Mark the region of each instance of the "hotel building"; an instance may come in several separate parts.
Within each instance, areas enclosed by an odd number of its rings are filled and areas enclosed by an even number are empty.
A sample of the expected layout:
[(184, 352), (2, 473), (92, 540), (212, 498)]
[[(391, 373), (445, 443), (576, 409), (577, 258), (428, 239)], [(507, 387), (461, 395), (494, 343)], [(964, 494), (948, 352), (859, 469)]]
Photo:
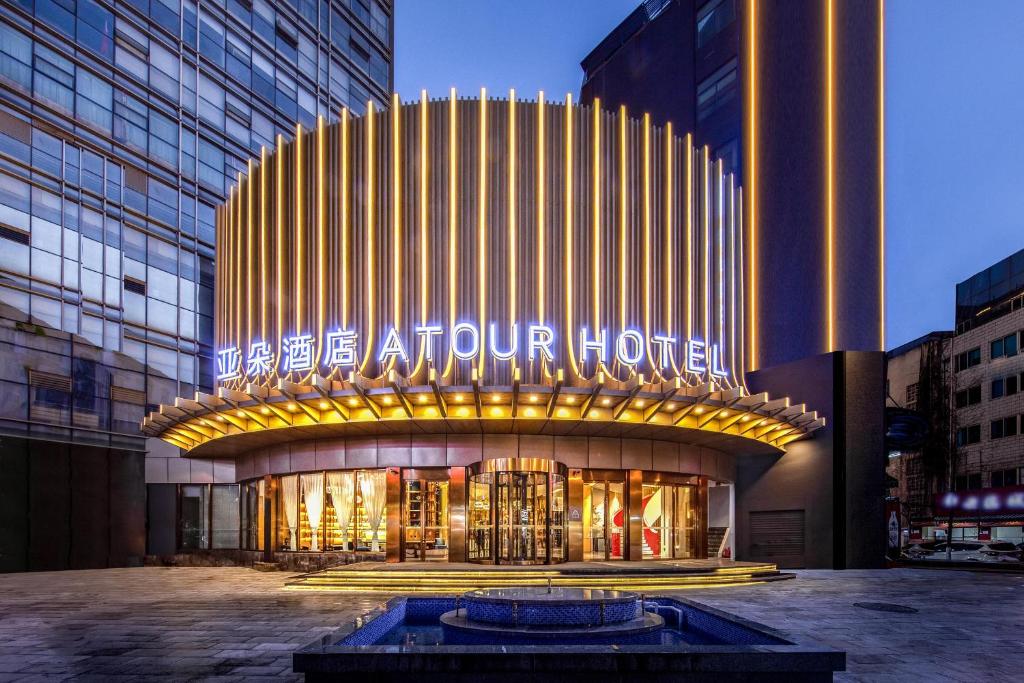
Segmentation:
[[(177, 396), (213, 391), (215, 215), (250, 158), (275, 145), (277, 134), (292, 135), (297, 121), (311, 127), (318, 115), (335, 116), (344, 106), (360, 113), (367, 101), (386, 102), (392, 86), (392, 9), (389, 0), (78, 0), (0, 0), (0, 331), (0, 571), (102, 567), (141, 562), (147, 551), (147, 507), (201, 496), (226, 514), (215, 533), (187, 531), (185, 547), (237, 547), (237, 515), (228, 504), (239, 499), (233, 461), (184, 459), (167, 443), (141, 436), (137, 425), (147, 412)], [(174, 553), (174, 529), (168, 542), (157, 537), (149, 552)]]
[[(733, 529), (734, 485), (787, 457), (822, 458), (815, 435), (830, 428), (816, 406), (748, 387), (750, 349), (748, 292), (749, 246), (743, 218), (744, 192), (707, 149), (693, 147), (691, 137), (620, 108), (521, 99), (458, 98), (453, 91), (446, 99), (392, 100), (390, 107), (301, 130), (255, 162), (218, 214), (216, 325), (217, 390), (178, 398), (146, 416), (142, 430), (182, 448), (189, 459), (231, 459), (242, 490), (241, 546), (255, 555), (280, 561), (284, 553), (366, 553), (393, 561), (439, 560), (505, 564), (557, 563), (565, 561), (705, 558), (734, 547), (726, 537), (709, 544), (711, 528)], [(779, 517), (751, 515), (756, 532), (770, 539)], [(207, 507), (179, 507), (193, 525), (209, 524)], [(790, 547), (762, 558), (804, 563), (803, 550)], [(833, 379), (835, 354), (818, 357), (816, 371)], [(809, 499), (833, 486), (821, 481), (810, 485)], [(834, 415), (861, 410), (825, 401)], [(839, 359), (850, 377), (859, 358)]]

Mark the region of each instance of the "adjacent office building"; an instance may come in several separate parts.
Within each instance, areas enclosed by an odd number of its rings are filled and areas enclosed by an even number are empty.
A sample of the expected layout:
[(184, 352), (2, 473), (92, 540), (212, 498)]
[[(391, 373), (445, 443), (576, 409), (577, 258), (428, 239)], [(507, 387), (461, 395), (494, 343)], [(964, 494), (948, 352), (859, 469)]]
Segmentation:
[[(891, 453), (891, 460), (910, 460), (906, 465), (893, 473), (900, 482), (900, 500), (905, 506), (914, 501), (904, 519), (910, 540), (945, 536), (952, 520), (952, 537), (1022, 542), (1024, 525), (1024, 392), (1024, 353), (1024, 249), (957, 284), (956, 289), (955, 334), (945, 342), (948, 432), (935, 438), (946, 440), (946, 456), (921, 460), (912, 453)], [(916, 381), (906, 382), (906, 409), (921, 401), (920, 388), (931, 373), (922, 372)], [(891, 389), (894, 373), (891, 359), (889, 372)]]
[[(238, 547), (238, 489), (232, 460), (188, 461), (161, 441), (143, 438), (137, 424), (154, 406), (213, 387), (214, 265), (217, 209), (263, 147), (274, 147), (277, 136), (294, 137), (296, 122), (311, 127), (318, 116), (336, 119), (344, 106), (361, 113), (368, 102), (386, 103), (392, 84), (392, 5), (386, 0), (197, 1), (193, 0), (6, 0), (0, 3), (0, 402), (0, 570), (96, 567), (137, 562), (147, 552), (172, 553), (181, 548)], [(195, 528), (174, 528), (174, 508), (204, 509), (207, 521)], [(146, 537), (147, 503), (151, 519), (171, 510), (171, 527)]]
[[(692, 133), (691, 143), (718, 158), (743, 188), (743, 217), (749, 248), (747, 256), (749, 380), (752, 389), (771, 390), (811, 404), (829, 418), (830, 426), (777, 461), (745, 459), (737, 473), (735, 498), (738, 559), (785, 552), (792, 565), (838, 567), (874, 565), (882, 556), (883, 426), (884, 332), (884, 3), (843, 0), (768, 2), (753, 0), (651, 0), (644, 2), (584, 58), (581, 100), (650, 115), (653, 121)], [(834, 481), (834, 495), (807, 496), (804, 475)]]

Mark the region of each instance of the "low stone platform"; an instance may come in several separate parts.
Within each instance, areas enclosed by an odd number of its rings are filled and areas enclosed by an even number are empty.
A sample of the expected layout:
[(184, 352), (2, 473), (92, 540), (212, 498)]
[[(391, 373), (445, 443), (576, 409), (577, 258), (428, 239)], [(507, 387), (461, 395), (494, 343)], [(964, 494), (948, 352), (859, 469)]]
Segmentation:
[(510, 586), (543, 586), (601, 588), (646, 592), (754, 584), (793, 578), (793, 574), (783, 573), (773, 564), (712, 559), (632, 562), (572, 562), (555, 565), (525, 566), (500, 566), (463, 563), (381, 563), (365, 562), (302, 575), (286, 583), (286, 588), (292, 590), (347, 591), (396, 593), (461, 593), (469, 590)]

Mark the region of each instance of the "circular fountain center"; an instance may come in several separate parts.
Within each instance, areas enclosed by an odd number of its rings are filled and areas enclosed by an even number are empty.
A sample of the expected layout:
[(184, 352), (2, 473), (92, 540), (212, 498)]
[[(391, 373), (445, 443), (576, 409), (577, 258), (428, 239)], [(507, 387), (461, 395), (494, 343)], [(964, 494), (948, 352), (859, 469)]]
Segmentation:
[(640, 613), (640, 597), (637, 593), (610, 590), (564, 587), (511, 587), (475, 590), (463, 595), (460, 602), (465, 609), (466, 618), (473, 622), (511, 626), (593, 626), (625, 622), (636, 618)]
[(544, 636), (611, 636), (632, 634), (660, 629), (665, 624), (661, 616), (643, 611), (641, 597), (635, 593), (622, 591), (565, 587), (511, 587), (475, 590), (463, 594), (457, 602), (457, 608), (440, 616), (445, 627), (462, 631)]

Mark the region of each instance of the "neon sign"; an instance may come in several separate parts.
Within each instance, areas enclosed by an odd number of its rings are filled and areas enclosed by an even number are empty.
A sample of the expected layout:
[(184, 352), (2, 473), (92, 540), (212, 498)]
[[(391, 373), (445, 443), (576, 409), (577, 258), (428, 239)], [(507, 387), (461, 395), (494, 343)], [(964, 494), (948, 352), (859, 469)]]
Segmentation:
[[(459, 322), (447, 330), (439, 325), (415, 326), (414, 331), (422, 358), (411, 357), (406, 341), (395, 327), (388, 327), (375, 350), (378, 363), (411, 363), (415, 360), (431, 362), (450, 353), (458, 360), (477, 361), (481, 353), (497, 361), (515, 362), (522, 357), (531, 362), (557, 362), (556, 332), (550, 325), (535, 323), (524, 326), (514, 323), (502, 330), (496, 321), (489, 324), (484, 344), (479, 326), (472, 322)], [(613, 337), (606, 328), (594, 330), (582, 327), (577, 330), (575, 349), (580, 364), (589, 362), (606, 365), (613, 360), (623, 367), (637, 368), (646, 365), (662, 372), (676, 367), (680, 359), (686, 373), (719, 377), (727, 376), (720, 344), (694, 339), (681, 340), (672, 336), (654, 334), (648, 339), (641, 330), (627, 328)], [(329, 371), (338, 368), (348, 370), (358, 365), (360, 356), (359, 336), (356, 331), (340, 329), (326, 332), (322, 341), (307, 333), (283, 337), (278, 357), (268, 341), (254, 341), (245, 354), (235, 345), (216, 351), (217, 381), (262, 378), (279, 371), (283, 374), (313, 371), (319, 366)]]

